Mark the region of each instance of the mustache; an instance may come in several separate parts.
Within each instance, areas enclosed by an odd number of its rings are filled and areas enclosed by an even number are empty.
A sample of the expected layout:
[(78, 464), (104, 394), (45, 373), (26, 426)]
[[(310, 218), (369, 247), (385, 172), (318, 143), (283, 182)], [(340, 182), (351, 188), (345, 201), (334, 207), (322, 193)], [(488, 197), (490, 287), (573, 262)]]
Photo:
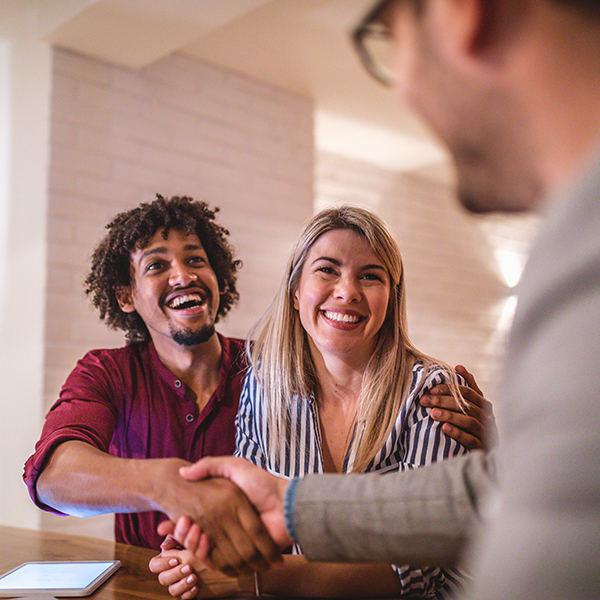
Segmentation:
[[(202, 294), (206, 301), (211, 301), (213, 297), (210, 289), (205, 285), (196, 281), (195, 283), (183, 288), (178, 288), (178, 291), (187, 292), (192, 292), (196, 291)], [(165, 306), (167, 302), (167, 298), (173, 294), (173, 289), (168, 292), (164, 292), (160, 295), (159, 300), (161, 306)]]

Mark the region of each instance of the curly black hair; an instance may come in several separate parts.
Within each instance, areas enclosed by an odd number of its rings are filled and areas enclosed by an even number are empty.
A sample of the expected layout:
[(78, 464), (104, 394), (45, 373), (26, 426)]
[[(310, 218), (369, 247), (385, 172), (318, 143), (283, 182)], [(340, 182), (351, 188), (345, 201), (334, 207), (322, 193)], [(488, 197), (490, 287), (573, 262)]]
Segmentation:
[(131, 285), (131, 254), (137, 250), (145, 248), (157, 231), (162, 230), (162, 236), (166, 239), (170, 230), (175, 230), (187, 235), (194, 234), (198, 237), (207, 255), (210, 264), (216, 275), (221, 295), (216, 320), (225, 315), (240, 297), (236, 288), (237, 272), (242, 264), (240, 260), (235, 260), (232, 247), (228, 241), (229, 231), (216, 223), (215, 219), (218, 208), (211, 210), (205, 202), (196, 201), (189, 197), (174, 196), (168, 199), (158, 194), (152, 203), (144, 203), (134, 209), (120, 213), (106, 226), (108, 233), (97, 246), (92, 256), (91, 269), (85, 280), (85, 292), (100, 312), (100, 317), (110, 328), (125, 331), (128, 341), (150, 341), (150, 335), (147, 327), (137, 312), (127, 313), (121, 310), (116, 295), (118, 290)]

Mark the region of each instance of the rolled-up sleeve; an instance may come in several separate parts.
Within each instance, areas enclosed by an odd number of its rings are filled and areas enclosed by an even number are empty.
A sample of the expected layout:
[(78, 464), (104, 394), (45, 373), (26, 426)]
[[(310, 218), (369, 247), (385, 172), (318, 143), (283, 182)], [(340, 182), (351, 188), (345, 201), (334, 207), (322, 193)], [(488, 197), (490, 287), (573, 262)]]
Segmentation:
[(90, 353), (80, 360), (62, 388), (59, 398), (47, 414), (39, 441), (36, 444), (34, 453), (25, 464), (23, 477), (31, 498), (39, 508), (59, 514), (63, 514), (39, 501), (36, 490), (37, 479), (45, 467), (54, 449), (63, 442), (77, 440), (85, 442), (105, 452), (108, 451), (116, 426), (116, 411), (113, 403), (114, 393), (114, 384), (98, 357)]

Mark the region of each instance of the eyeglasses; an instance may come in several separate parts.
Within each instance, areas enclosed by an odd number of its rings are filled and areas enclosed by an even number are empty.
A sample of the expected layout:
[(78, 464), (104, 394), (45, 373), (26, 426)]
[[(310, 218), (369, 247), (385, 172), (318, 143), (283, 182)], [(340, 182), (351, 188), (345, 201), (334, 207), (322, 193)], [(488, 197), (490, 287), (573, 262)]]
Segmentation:
[(388, 86), (393, 83), (394, 76), (391, 64), (392, 38), (389, 26), (383, 18), (386, 10), (390, 7), (394, 0), (384, 0), (375, 4), (352, 33), (352, 38), (360, 59), (367, 71), (380, 82)]

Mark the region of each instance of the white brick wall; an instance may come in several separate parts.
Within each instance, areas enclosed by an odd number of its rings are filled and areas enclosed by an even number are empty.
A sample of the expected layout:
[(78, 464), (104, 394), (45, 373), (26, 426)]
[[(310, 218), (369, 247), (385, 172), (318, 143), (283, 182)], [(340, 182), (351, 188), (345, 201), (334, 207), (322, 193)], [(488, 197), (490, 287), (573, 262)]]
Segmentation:
[[(154, 199), (155, 193), (190, 195), (222, 208), (219, 221), (230, 230), (232, 242), (244, 264), (239, 277), (240, 304), (220, 326), (222, 333), (243, 337), (274, 296), (290, 248), (304, 222), (312, 215), (313, 165), (312, 106), (308, 100), (201, 63), (182, 55), (173, 55), (138, 72), (104, 63), (61, 50), (54, 51), (49, 217), (48, 221), (49, 255), (47, 298), (45, 404), (52, 405), (64, 380), (78, 359), (90, 348), (122, 345), (124, 335), (106, 330), (82, 292), (91, 253), (109, 219), (118, 212)], [(66, 519), (44, 514), (42, 527), (108, 537), (112, 536), (112, 518)]]
[(317, 155), (315, 180), (317, 209), (346, 202), (371, 209), (384, 219), (397, 236), (405, 265), (408, 305), (409, 332), (414, 343), (425, 352), (453, 364), (463, 364), (472, 371), (489, 399), (496, 400), (498, 372), (503, 353), (502, 332), (499, 327), (502, 311), (510, 292), (500, 273), (495, 254), (498, 248), (504, 251), (504, 259), (522, 264), (538, 222), (530, 217), (476, 217), (468, 214), (460, 208), (446, 177), (415, 173), (409, 174), (393, 173), (373, 166), (322, 152)]

